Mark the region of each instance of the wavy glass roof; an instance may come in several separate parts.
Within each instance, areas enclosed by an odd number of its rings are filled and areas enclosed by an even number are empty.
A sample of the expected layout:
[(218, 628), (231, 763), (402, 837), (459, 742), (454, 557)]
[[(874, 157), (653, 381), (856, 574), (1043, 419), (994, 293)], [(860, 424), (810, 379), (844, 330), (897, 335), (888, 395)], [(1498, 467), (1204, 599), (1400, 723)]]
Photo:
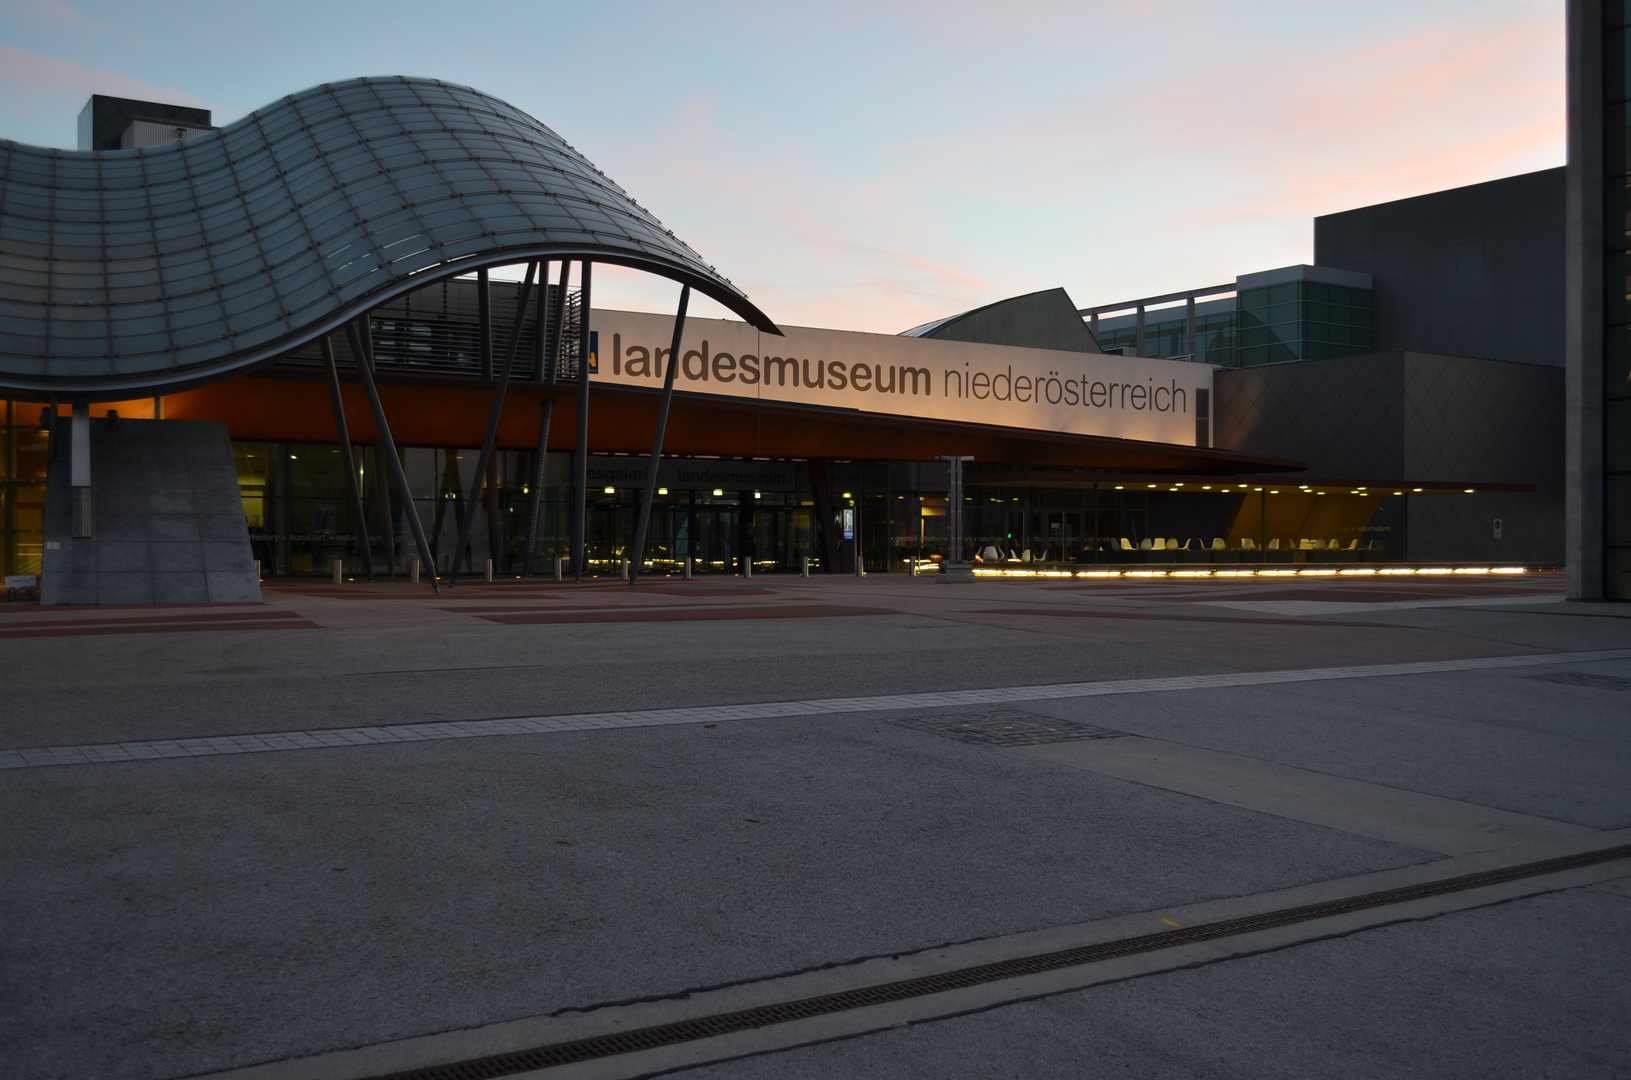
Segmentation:
[(0, 390), (27, 395), (108, 396), (163, 392), (229, 377), (310, 341), (384, 301), (443, 277), (534, 257), (580, 257), (637, 268), (689, 284), (765, 331), (780, 332), (742, 293), (549, 128), (502, 101), (458, 85), (410, 78), (369, 78), (322, 86), (292, 95), (215, 132), (150, 149), (77, 153), (0, 141)]

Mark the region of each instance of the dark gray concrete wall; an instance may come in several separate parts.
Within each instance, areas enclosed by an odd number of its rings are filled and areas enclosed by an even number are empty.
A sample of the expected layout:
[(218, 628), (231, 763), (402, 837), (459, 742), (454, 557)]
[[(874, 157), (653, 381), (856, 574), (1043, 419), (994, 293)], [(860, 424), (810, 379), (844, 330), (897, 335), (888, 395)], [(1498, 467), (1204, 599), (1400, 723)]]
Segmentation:
[(1307, 475), (1320, 478), (1346, 478), (1358, 481), (1402, 477), (1404, 469), (1404, 417), (1405, 355), (1397, 353), (1218, 370), (1214, 382), (1214, 447), (1249, 454), (1290, 458), (1308, 462)]
[[(1563, 370), (1557, 367), (1408, 352), (1395, 353), (1218, 371), (1214, 382), (1217, 448), (1308, 461), (1307, 477), (1379, 485), (1448, 484), (1474, 488), (1474, 494), (1409, 495), (1405, 523), (1408, 558), (1422, 560), (1563, 561)], [(1483, 484), (1534, 485), (1533, 492), (1478, 492)], [(1494, 539), (1496, 518), (1502, 521), (1502, 539)]]
[(1562, 366), (1564, 350), (1564, 169), (1556, 168), (1315, 218), (1315, 263), (1319, 265), (1370, 273), (1374, 276), (1373, 343), (1378, 351), (1411, 350)]
[(226, 424), (212, 421), (124, 420), (112, 431), (103, 419), (91, 422), (91, 475), (94, 504), (92, 537), (73, 539), (68, 448), (48, 467), (41, 602), (45, 604), (227, 603), (261, 601)]
[[(1423, 560), (1501, 560), (1561, 563), (1564, 557), (1563, 438), (1563, 370), (1552, 366), (1491, 362), (1461, 357), (1406, 355), (1404, 476), (1412, 480), (1466, 483), (1475, 493), (1411, 497), (1407, 523), (1410, 557)], [(1535, 493), (1480, 492), (1477, 487), (1483, 483), (1534, 484)], [(1494, 520), (1502, 521), (1502, 537), (1494, 538)]]
[[(1551, 488), (1534, 493), (1499, 492), (1408, 496), (1405, 527), (1407, 555), (1410, 560), (1457, 562), (1475, 561), (1562, 564), (1564, 548), (1564, 507), (1561, 489)], [(1497, 518), (1502, 521), (1502, 537), (1496, 540), (1492, 526)]]
[(1465, 357), (1408, 353), (1404, 354), (1403, 419), (1403, 478), (1424, 481), (1452, 481), (1473, 486), (1483, 483), (1512, 483), (1551, 487), (1561, 484), (1563, 465), (1563, 371), (1551, 366), (1486, 361)]

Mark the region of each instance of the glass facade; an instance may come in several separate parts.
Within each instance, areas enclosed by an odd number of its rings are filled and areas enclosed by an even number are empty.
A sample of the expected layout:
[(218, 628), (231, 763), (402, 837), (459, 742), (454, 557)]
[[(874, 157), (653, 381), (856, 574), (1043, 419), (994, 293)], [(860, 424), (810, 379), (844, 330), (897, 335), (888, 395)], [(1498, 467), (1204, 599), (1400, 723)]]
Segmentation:
[(1612, 599), (1631, 599), (1631, 255), (1631, 178), (1627, 168), (1631, 145), (1628, 135), (1628, 101), (1631, 97), (1631, 34), (1627, 31), (1629, 2), (1605, 2), (1604, 105), (1603, 115), (1605, 184), (1604, 197), (1604, 421), (1604, 530), (1605, 594)]
[[(1183, 357), (1228, 368), (1301, 360), (1328, 359), (1370, 353), (1373, 347), (1371, 290), (1307, 280), (1290, 280), (1240, 289), (1233, 299), (1197, 304), (1193, 351), (1187, 344), (1185, 308), (1169, 307), (1146, 312), (1144, 356)], [(1136, 348), (1138, 335), (1135, 315), (1124, 314), (1100, 320), (1097, 336), (1102, 349)]]
[(1237, 294), (1235, 366), (1248, 366), (1298, 360), (1314, 360), (1366, 354), (1372, 350), (1371, 291), (1307, 281), (1292, 281), (1260, 288), (1244, 289)]
[[(1032, 485), (1002, 466), (970, 467), (964, 506), (966, 557), (1052, 563), (1240, 561), (1241, 537), (1281, 536), (1268, 558), (1290, 561), (1306, 535), (1325, 547), (1371, 547), (1376, 498), (1286, 492), (1264, 517), (1246, 485), (1156, 488), (1149, 485)], [(815, 573), (827, 569), (808, 464), (793, 461), (791, 490), (666, 489), (656, 495), (647, 548), (648, 572), (680, 573), (688, 556), (696, 574), (738, 574), (749, 559), (755, 573), (798, 573), (807, 557)], [(361, 550), (338, 448), (331, 444), (233, 443), (255, 559), (266, 577), (328, 577), (337, 558), (352, 578), (363, 572)], [(520, 574), (524, 561), (530, 451), (499, 451), (487, 486), (474, 483), (474, 449), (408, 448), (402, 455), (440, 574), (450, 572), (460, 514), (473, 496), (481, 502), (461, 575), (480, 575), (489, 557), (498, 576)], [(826, 471), (832, 513), (853, 510), (867, 572), (930, 571), (950, 554), (943, 468), (911, 462), (829, 462)], [(354, 447), (363, 492), (366, 540), (377, 578), (405, 575), (416, 550), (393, 488), (384, 514), (377, 447)], [(590, 486), (586, 530), (590, 574), (618, 575), (635, 531), (641, 488)], [(572, 513), (571, 454), (552, 452), (547, 463), (533, 572), (547, 577), (556, 557), (567, 557)], [(1402, 557), (1402, 532), (1382, 527), (1375, 556)], [(853, 546), (841, 543), (835, 571), (853, 571)], [(1230, 555), (1211, 553), (1213, 539), (1225, 539)], [(1163, 541), (1152, 553), (1138, 550), (1153, 541)]]
[[(1197, 314), (1193, 359), (1198, 362), (1227, 366), (1236, 366), (1236, 317), (1233, 311), (1203, 315)], [(1179, 356), (1188, 353), (1186, 338), (1186, 322), (1182, 308), (1178, 308), (1174, 320), (1172, 308), (1147, 314), (1145, 354), (1152, 356)], [(1123, 317), (1103, 324), (1099, 334), (1100, 347), (1105, 350), (1135, 346), (1137, 341), (1136, 325)]]
[(47, 433), (38, 425), (43, 407), (33, 403), (7, 401), (3, 403), (3, 435), (0, 439), (0, 569), (6, 575), (40, 573), (43, 547), (43, 525), (48, 448)]
[[(339, 448), (331, 444), (233, 442), (233, 448), (254, 555), (266, 577), (328, 575), (336, 558), (350, 577), (363, 572), (361, 531), (378, 577), (406, 574), (408, 560), (418, 554), (380, 446), (354, 446), (366, 521), (360, 531), (355, 521)], [(756, 571), (799, 570), (804, 557), (821, 566), (814, 542), (814, 510), (806, 470), (800, 468), (795, 492), (668, 489), (656, 495), (646, 554), (658, 572), (677, 571), (689, 556), (696, 572), (739, 572), (741, 559), (751, 557)], [(461, 574), (479, 574), (490, 557), (497, 575), (519, 574), (524, 564), (532, 454), (528, 451), (496, 451), (486, 484), (476, 482), (474, 448), (401, 448), (400, 452), (439, 573), (450, 572), (460, 516), (475, 498), (480, 504)], [(585, 535), (591, 573), (616, 573), (633, 535), (642, 491), (636, 488), (594, 488), (589, 493)], [(534, 573), (548, 573), (556, 556), (566, 557), (571, 508), (571, 454), (553, 453), (548, 457), (538, 525)]]

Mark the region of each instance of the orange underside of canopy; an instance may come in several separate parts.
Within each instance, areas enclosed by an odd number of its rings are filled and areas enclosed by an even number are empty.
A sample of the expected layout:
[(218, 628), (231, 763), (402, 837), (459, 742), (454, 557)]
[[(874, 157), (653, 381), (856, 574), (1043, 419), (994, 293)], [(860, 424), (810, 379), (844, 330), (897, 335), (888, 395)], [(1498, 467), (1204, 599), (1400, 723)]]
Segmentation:
[[(927, 461), (948, 454), (972, 455), (979, 462), (1213, 475), (1301, 469), (1302, 463), (1184, 446), (858, 412), (780, 403), (675, 393), (663, 450), (670, 456)], [(336, 437), (327, 384), (319, 378), (246, 377), (163, 397), (163, 418), (225, 421), (235, 440), (333, 443)], [(403, 384), (381, 381), (380, 396), (394, 440), (401, 446), (473, 447), (481, 444), (492, 401), (491, 386)], [(592, 453), (649, 453), (658, 409), (657, 391), (597, 385), (591, 390), (588, 441)], [(535, 446), (544, 399), (556, 399), (549, 440), (550, 450), (572, 450), (577, 439), (575, 386), (516, 383), (510, 389), (497, 427), (499, 449), (529, 449)], [(352, 442), (370, 443), (380, 436), (361, 383), (344, 382), (342, 392)], [(93, 415), (112, 409), (132, 419), (153, 416), (152, 398), (94, 406)]]

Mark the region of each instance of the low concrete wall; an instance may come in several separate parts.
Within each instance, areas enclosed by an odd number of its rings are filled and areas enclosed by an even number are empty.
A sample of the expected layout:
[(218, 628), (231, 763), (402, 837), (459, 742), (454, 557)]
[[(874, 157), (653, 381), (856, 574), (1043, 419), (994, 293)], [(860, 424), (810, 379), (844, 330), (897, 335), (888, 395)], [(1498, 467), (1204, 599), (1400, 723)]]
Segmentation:
[(243, 603), (261, 601), (226, 425), (211, 421), (121, 420), (116, 431), (101, 419), (92, 421), (90, 448), (93, 507), (92, 536), (73, 538), (69, 450), (65, 444), (48, 469), (41, 590), (41, 604)]

